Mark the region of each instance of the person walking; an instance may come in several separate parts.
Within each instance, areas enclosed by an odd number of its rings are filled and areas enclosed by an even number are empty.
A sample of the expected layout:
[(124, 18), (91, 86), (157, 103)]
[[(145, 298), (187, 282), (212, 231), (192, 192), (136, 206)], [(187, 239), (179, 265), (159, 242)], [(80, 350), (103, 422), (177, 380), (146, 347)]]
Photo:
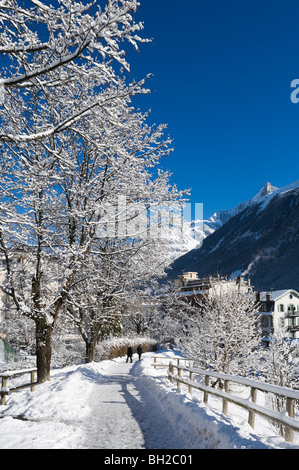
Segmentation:
[(143, 351), (142, 349), (142, 345), (141, 344), (137, 347), (137, 351), (139, 358), (139, 360), (141, 360), (141, 356)]
[(133, 362), (132, 358), (133, 354), (133, 351), (131, 345), (129, 345), (127, 351), (127, 357), (126, 361), (127, 363), (130, 357), (130, 361), (131, 363)]

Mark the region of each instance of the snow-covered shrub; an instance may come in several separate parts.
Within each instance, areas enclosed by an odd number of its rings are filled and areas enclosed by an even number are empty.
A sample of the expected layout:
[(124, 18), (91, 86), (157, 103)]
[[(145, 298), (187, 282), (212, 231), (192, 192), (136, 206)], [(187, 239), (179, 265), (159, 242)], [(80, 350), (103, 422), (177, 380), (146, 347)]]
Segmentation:
[(135, 353), (138, 346), (140, 343), (142, 346), (143, 352), (155, 351), (157, 346), (157, 342), (151, 338), (143, 337), (124, 337), (120, 338), (115, 338), (101, 342), (97, 347), (95, 358), (96, 361), (125, 356), (126, 355), (128, 346), (131, 345), (133, 349), (133, 353)]

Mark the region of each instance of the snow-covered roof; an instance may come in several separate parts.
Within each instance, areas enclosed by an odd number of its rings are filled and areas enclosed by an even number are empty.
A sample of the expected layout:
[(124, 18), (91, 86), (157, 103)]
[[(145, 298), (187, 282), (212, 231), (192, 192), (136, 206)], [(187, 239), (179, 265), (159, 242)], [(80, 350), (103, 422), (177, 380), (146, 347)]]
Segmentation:
[(266, 301), (267, 299), (267, 295), (270, 295), (270, 300), (275, 301), (282, 296), (289, 292), (294, 291), (291, 289), (287, 289), (283, 290), (272, 291), (266, 292), (268, 291), (262, 292), (260, 293), (261, 297), (261, 301)]

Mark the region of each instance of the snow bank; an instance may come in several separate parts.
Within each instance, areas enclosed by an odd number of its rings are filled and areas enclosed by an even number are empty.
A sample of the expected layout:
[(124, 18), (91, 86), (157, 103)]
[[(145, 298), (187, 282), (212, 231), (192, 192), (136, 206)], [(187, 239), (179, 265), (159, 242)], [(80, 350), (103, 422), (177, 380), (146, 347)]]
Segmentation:
[(0, 407), (0, 433), (0, 449), (10, 448), (29, 449), (51, 448), (55, 449), (66, 448), (74, 448), (81, 432), (78, 422), (88, 416), (90, 412), (86, 398), (89, 393), (89, 385), (90, 369), (86, 366), (74, 366), (52, 372), (52, 381), (36, 386), (34, 393), (27, 390), (14, 393), (7, 399), (7, 405)]
[[(145, 386), (152, 390), (162, 406), (163, 411), (167, 417), (176, 427), (180, 433), (184, 448), (223, 449), (258, 449), (281, 448), (296, 448), (299, 444), (299, 436), (294, 445), (285, 442), (276, 432), (269, 422), (256, 416), (256, 429), (252, 429), (247, 422), (248, 413), (236, 406), (229, 406), (229, 412), (227, 417), (221, 414), (222, 401), (210, 396), (208, 406), (203, 404), (201, 392), (195, 393), (191, 396), (188, 392), (188, 388), (183, 386), (178, 390), (175, 385), (169, 385), (166, 368), (155, 368), (151, 366), (151, 360), (148, 356), (140, 366), (142, 370), (142, 375)], [(174, 357), (173, 352), (163, 352), (163, 355)]]

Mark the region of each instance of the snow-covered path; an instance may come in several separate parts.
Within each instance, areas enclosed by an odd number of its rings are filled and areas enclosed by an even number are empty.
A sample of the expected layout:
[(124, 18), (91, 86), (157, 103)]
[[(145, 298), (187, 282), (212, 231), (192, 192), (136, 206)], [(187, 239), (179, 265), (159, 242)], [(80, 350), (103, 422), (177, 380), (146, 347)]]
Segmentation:
[(97, 363), (85, 364), (52, 371), (51, 380), (36, 387), (33, 394), (28, 389), (11, 395), (7, 401), (7, 405), (0, 407), (0, 449), (11, 448), (42, 448), (113, 449), (177, 449), (184, 448), (182, 440), (174, 421), (170, 420), (161, 408), (161, 398), (156, 397), (157, 390), (149, 385), (143, 369), (145, 363), (151, 372), (151, 353), (146, 353), (141, 361), (127, 363), (124, 357)]
[[(256, 428), (253, 432), (247, 422), (247, 413), (239, 408), (229, 407), (229, 416), (223, 416), (221, 412), (222, 404), (210, 399), (209, 406), (204, 406), (201, 396), (189, 395), (187, 387), (179, 391), (175, 386), (170, 386), (165, 368), (153, 369), (152, 364), (152, 353), (145, 353), (141, 361), (135, 361), (131, 364), (126, 362), (124, 357), (95, 363), (75, 365), (52, 371), (51, 380), (36, 387), (33, 393), (26, 389), (13, 394), (9, 397), (5, 406), (0, 406), (0, 449), (162, 449), (248, 449), (299, 448), (299, 435), (294, 444), (286, 443), (265, 420), (256, 419)], [(163, 354), (167, 357), (173, 356), (174, 351), (159, 351), (159, 355)]]
[(112, 449), (140, 449), (181, 448), (181, 440), (176, 430), (168, 421), (161, 411), (159, 404), (152, 393), (143, 386), (138, 371), (140, 362), (126, 363), (124, 358), (122, 362), (111, 362), (111, 366), (105, 371), (106, 377), (101, 376), (100, 380), (96, 380), (89, 404), (93, 414), (88, 418), (85, 431), (86, 441), (82, 443), (82, 447)]

